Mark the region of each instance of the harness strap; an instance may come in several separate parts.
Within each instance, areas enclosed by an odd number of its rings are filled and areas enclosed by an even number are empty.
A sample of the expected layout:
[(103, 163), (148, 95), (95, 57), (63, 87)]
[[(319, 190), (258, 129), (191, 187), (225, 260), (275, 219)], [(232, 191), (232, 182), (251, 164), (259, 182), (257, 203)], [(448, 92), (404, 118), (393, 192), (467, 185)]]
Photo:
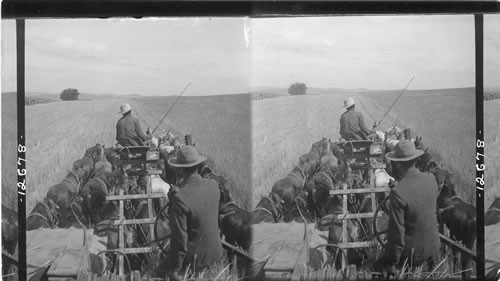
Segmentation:
[(296, 173), (295, 175), (294, 171), (291, 172), (287, 175), (292, 175), (296, 177), (298, 180), (302, 182), (301, 187), (302, 188), (303, 188), (306, 182), (307, 178), (304, 171), (298, 166), (294, 167), (299, 170), (301, 174), (302, 178), (302, 180)]
[(260, 210), (261, 210), (267, 213), (273, 217), (274, 217), (273, 213), (269, 210), (263, 207), (259, 206), (260, 207), (256, 207), (254, 210), (254, 212)]
[(42, 201), (43, 202), (38, 202), (46, 209), (47, 215), (48, 217), (43, 216), (41, 213), (37, 212), (35, 212), (31, 214), (29, 214), (27, 218), (28, 218), (31, 216), (39, 216), (46, 220), (51, 227), (57, 224), (57, 217), (55, 217), (52, 213), (50, 208), (46, 203)]
[(227, 207), (231, 205), (233, 205), (239, 208), (239, 206), (236, 202), (232, 201), (228, 202), (221, 206), (223, 207)]
[[(438, 208), (438, 212), (439, 214), (443, 213), (443, 212), (453, 208), (457, 205), (454, 204), (451, 204), (443, 208), (439, 209)], [(457, 195), (454, 196), (447, 200), (450, 201), (453, 199), (457, 198), (461, 199), (461, 197)]]
[(80, 186), (81, 184), (79, 180), (77, 175), (76, 174), (73, 170), (70, 170), (69, 173), (73, 175), (75, 179), (75, 180), (74, 184), (68, 177), (66, 177), (61, 181), (66, 181), (72, 184), (78, 185), (77, 186), (77, 193), (79, 192)]
[(500, 212), (500, 209), (495, 207), (493, 208), (491, 208), (486, 211), (486, 213), (492, 212), (496, 212), (494, 211), (499, 212)]
[(321, 157), (321, 153), (320, 149), (316, 146), (311, 147), (316, 150), (318, 154), (319, 157)]
[(47, 222), (49, 225), (50, 226), (51, 224), (49, 219), (41, 214), (37, 212), (34, 212), (30, 214), (26, 217), (29, 218), (35, 216), (41, 217), (42, 218), (47, 221)]
[(97, 177), (93, 177), (91, 181), (94, 180), (96, 180), (102, 184), (103, 184), (106, 190), (107, 193), (107, 188), (108, 186), (104, 181)]
[(323, 175), (327, 178), (329, 183), (330, 183), (332, 188), (334, 187), (333, 179), (332, 179), (330, 175), (329, 175), (323, 171), (322, 171), (317, 174), (319, 175)]
[(220, 219), (223, 219), (228, 216), (232, 215), (236, 213), (234, 210), (231, 211), (227, 213), (224, 213), (219, 215)]

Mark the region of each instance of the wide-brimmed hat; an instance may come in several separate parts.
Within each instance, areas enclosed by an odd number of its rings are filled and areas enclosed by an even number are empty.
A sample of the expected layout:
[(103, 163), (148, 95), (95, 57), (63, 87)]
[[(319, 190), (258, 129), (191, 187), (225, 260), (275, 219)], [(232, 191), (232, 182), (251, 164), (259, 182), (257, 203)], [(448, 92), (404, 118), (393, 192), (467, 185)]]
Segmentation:
[(197, 165), (207, 160), (207, 157), (200, 155), (199, 154), (197, 150), (192, 146), (187, 145), (183, 145), (182, 148), (177, 151), (176, 156), (176, 157), (168, 160), (168, 164), (169, 164), (174, 167), (192, 167)]
[(424, 152), (423, 150), (417, 149), (416, 149), (414, 144), (412, 141), (408, 140), (401, 140), (396, 144), (395, 149), (395, 150), (386, 154), (386, 158), (392, 161), (409, 161), (417, 158), (421, 156)]
[(127, 103), (124, 104), (123, 103), (120, 107), (120, 111), (119, 114), (123, 114), (127, 113), (132, 110), (131, 106)]
[(347, 98), (344, 101), (344, 106), (341, 108), (348, 108), (356, 104), (355, 103), (355, 102), (353, 98), (351, 97)]

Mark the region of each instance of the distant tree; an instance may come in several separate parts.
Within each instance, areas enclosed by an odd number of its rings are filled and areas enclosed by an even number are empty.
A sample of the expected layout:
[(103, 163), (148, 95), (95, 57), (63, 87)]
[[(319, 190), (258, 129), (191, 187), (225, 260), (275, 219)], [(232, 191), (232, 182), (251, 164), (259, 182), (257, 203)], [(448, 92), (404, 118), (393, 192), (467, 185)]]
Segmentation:
[(288, 92), (291, 95), (305, 95), (306, 93), (307, 88), (305, 83), (300, 83), (296, 82), (289, 87)]
[(67, 101), (68, 100), (78, 100), (78, 97), (79, 93), (77, 89), (69, 88), (67, 88), (62, 91), (60, 95), (61, 100)]

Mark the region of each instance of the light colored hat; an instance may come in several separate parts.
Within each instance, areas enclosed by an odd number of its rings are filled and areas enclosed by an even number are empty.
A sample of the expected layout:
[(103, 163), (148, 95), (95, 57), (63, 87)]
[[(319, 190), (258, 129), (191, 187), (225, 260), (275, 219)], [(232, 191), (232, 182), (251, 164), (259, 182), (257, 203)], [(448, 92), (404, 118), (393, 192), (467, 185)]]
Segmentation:
[(131, 106), (127, 103), (126, 103), (124, 105), (123, 103), (120, 107), (120, 111), (119, 114), (124, 114), (132, 110)]
[(416, 149), (414, 144), (412, 141), (408, 140), (400, 140), (395, 147), (395, 151), (390, 152), (386, 154), (386, 158), (392, 161), (409, 161), (417, 158), (421, 156), (424, 152), (423, 150), (417, 149)]
[(168, 160), (168, 164), (169, 164), (174, 167), (192, 167), (197, 165), (207, 160), (207, 157), (199, 155), (198, 151), (192, 146), (187, 145), (183, 145), (182, 148), (177, 151), (176, 156), (175, 158), (172, 158)]
[(356, 104), (355, 103), (355, 102), (353, 98), (352, 97), (348, 97), (350, 98), (346, 98), (344, 101), (344, 105), (343, 108), (348, 108)]

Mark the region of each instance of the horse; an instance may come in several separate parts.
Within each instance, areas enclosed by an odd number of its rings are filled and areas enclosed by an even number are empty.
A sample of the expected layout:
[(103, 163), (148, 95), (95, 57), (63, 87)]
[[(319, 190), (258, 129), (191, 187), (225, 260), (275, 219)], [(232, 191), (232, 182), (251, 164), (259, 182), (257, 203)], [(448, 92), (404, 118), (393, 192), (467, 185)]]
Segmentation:
[(53, 202), (57, 205), (56, 209), (60, 215), (66, 216), (71, 213), (70, 206), (70, 200), (74, 199), (75, 196), (78, 196), (82, 182), (87, 175), (87, 171), (82, 165), (83, 161), (77, 160), (74, 164), (72, 170), (70, 170), (63, 180), (59, 183), (50, 187), (47, 192), (46, 196), (47, 200), (51, 200)]
[[(251, 228), (252, 214), (246, 210), (242, 208), (236, 203), (232, 201), (228, 190), (225, 185), (219, 185), (220, 190), (219, 211), (219, 226), (226, 242), (236, 247), (239, 247), (248, 253), (252, 242), (252, 230)], [(237, 271), (240, 278), (246, 276), (249, 268), (248, 261), (244, 259), (242, 262), (237, 263)], [(231, 250), (228, 250), (227, 254), (230, 261), (232, 261), (235, 253)]]
[(435, 168), (435, 167), (439, 167), (439, 164), (434, 160), (433, 160), (432, 156), (428, 150), (427, 148), (426, 148), (421, 156), (417, 158), (415, 165), (415, 167), (421, 171), (422, 172), (428, 172)]
[(171, 141), (174, 143), (169, 143), (168, 145), (162, 144), (159, 146), (160, 158), (164, 162), (164, 166), (165, 170), (163, 174), (163, 180), (169, 184), (174, 185), (178, 185), (178, 179), (176, 173), (175, 168), (168, 164), (168, 160), (176, 157), (176, 153), (182, 146), (182, 144), (178, 138)]
[[(442, 232), (443, 224), (447, 226), (449, 230), (451, 238), (464, 244), (467, 249), (472, 249), (476, 239), (476, 233), (477, 221), (476, 208), (472, 205), (465, 202), (463, 199), (456, 195), (453, 185), (444, 184), (439, 194), (437, 202), (438, 210), (438, 219), (440, 231)], [(467, 259), (462, 259), (462, 268), (467, 265), (468, 261)], [(457, 258), (455, 249), (453, 249), (454, 263), (455, 266)]]
[(308, 179), (315, 173), (319, 162), (315, 154), (308, 153), (301, 156), (299, 162), (285, 178), (280, 179), (273, 184), (272, 188), (272, 192), (278, 195), (284, 202), (284, 206), (285, 212), (289, 212), (295, 208), (296, 206), (295, 198), (299, 197), (306, 198), (307, 194), (304, 188)]
[(26, 230), (28, 231), (41, 228), (53, 228), (57, 226), (58, 222), (58, 214), (56, 210), (57, 206), (52, 200), (45, 198), (43, 201), (37, 202), (35, 206), (27, 217), (26, 220)]
[[(2, 238), (1, 242), (2, 246), (2, 250), (4, 250), (9, 254), (15, 257), (17, 256), (18, 246), (18, 215), (16, 211), (7, 207), (2, 202)], [(5, 276), (14, 270), (14, 266), (17, 266), (17, 264), (13, 263), (8, 259), (4, 257), (2, 260), (2, 274), (5, 281), (10, 279)]]
[(251, 224), (255, 224), (263, 222), (269, 222), (276, 223), (282, 221), (284, 211), (283, 208), (284, 201), (276, 194), (271, 192), (267, 196), (263, 196), (251, 214), (252, 216)]
[(109, 166), (109, 168), (105, 168), (96, 170), (89, 181), (87, 183), (82, 189), (81, 193), (80, 193), (83, 198), (83, 208), (90, 219), (91, 225), (94, 225), (97, 221), (97, 213), (103, 208), (106, 203), (106, 196), (109, 195), (115, 194), (116, 185), (112, 185), (109, 180), (111, 176), (116, 176), (117, 173), (112, 173)]
[(320, 141), (313, 143), (311, 148), (309, 152), (317, 155), (318, 159), (320, 159), (324, 156), (329, 153), (331, 154), (332, 153), (330, 148), (331, 146), (331, 144), (329, 140), (325, 138), (322, 138)]
[(338, 167), (338, 160), (335, 156), (331, 155), (322, 158), (323, 164), (319, 170), (311, 179), (306, 186), (307, 194), (307, 200), (309, 204), (309, 209), (314, 213), (316, 217), (322, 217), (326, 215), (324, 207), (328, 199), (330, 190), (338, 189), (339, 181), (341, 176)]
[(58, 226), (61, 228), (72, 228), (70, 227), (79, 228), (86, 228), (88, 225), (88, 223), (82, 207), (83, 203), (83, 198), (77, 194), (70, 198), (69, 205), (69, 209), (65, 212), (58, 212), (60, 213)]
[(241, 208), (232, 200), (227, 187), (223, 185), (219, 185), (220, 197), (219, 204), (220, 226), (222, 233), (225, 237), (227, 242), (248, 251), (251, 244), (251, 232), (250, 228), (252, 217), (250, 212)]
[(314, 215), (310, 211), (307, 203), (305, 194), (299, 191), (294, 199), (294, 203), (290, 209), (284, 209), (284, 222), (296, 222), (313, 223), (315, 220)]
[(91, 162), (95, 165), (96, 162), (103, 159), (104, 151), (104, 147), (97, 143), (96, 145), (87, 149), (86, 150), (82, 158), (86, 158), (91, 160)]
[(18, 241), (18, 215), (16, 211), (7, 207), (2, 203), (2, 247), (10, 254), (14, 254)]
[(415, 141), (414, 139), (414, 144), (416, 149), (424, 150), (424, 145), (422, 141), (422, 137), (416, 136)]
[(111, 163), (112, 167), (112, 171), (114, 172), (119, 169), (120, 169), (121, 165), (120, 157), (117, 152), (112, 148), (114, 147), (110, 147), (105, 149), (104, 150), (104, 155), (107, 161)]
[(497, 197), (487, 210), (484, 216), (485, 226), (492, 225), (496, 224), (500, 222), (500, 198), (498, 197)]

